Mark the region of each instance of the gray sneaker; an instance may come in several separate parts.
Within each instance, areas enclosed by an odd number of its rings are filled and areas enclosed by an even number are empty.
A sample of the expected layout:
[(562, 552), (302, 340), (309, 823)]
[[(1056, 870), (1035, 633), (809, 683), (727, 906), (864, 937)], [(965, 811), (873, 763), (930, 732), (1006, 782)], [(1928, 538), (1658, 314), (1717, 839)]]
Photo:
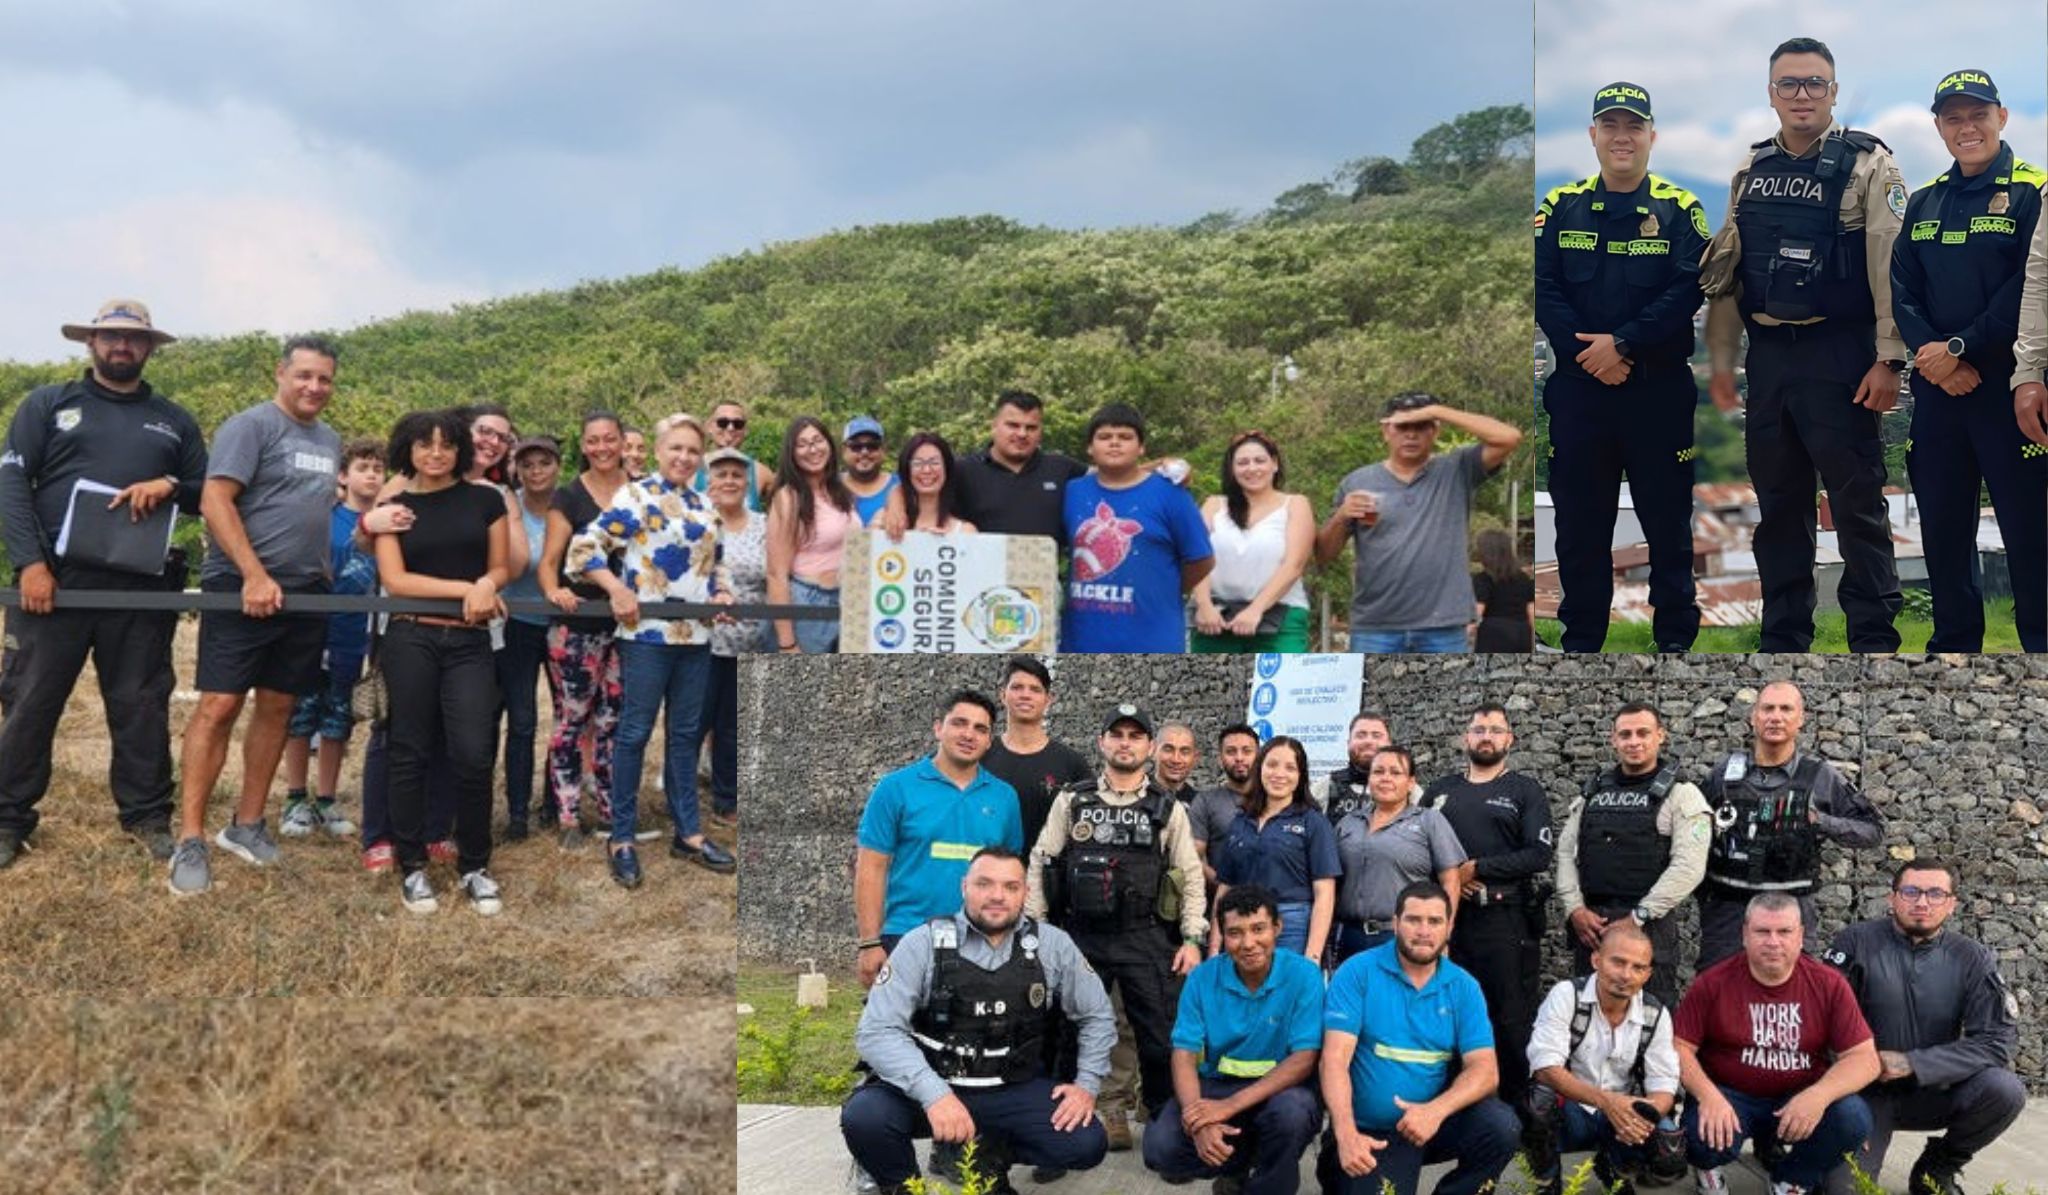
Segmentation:
[(425, 870), (407, 873), (402, 882), (401, 894), (403, 906), (409, 911), (418, 914), (432, 914), (438, 910), (438, 902), (433, 888)]
[(492, 916), (498, 914), (502, 907), (500, 890), (494, 879), (485, 871), (480, 869), (461, 875), (460, 886), (479, 915)]
[(279, 844), (270, 836), (265, 821), (245, 825), (231, 821), (217, 836), (215, 841), (223, 849), (240, 857), (250, 863), (260, 866), (274, 864), (280, 857)]
[(204, 893), (210, 888), (210, 865), (208, 848), (204, 838), (193, 837), (179, 842), (170, 862), (169, 890), (176, 896), (186, 896)]

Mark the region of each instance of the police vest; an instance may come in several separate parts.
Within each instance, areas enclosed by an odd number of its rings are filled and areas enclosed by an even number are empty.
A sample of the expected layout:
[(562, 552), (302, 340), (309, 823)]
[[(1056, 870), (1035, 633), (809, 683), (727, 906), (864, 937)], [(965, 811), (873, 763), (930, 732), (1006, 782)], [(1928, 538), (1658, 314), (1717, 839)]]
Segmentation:
[(1366, 784), (1355, 779), (1353, 771), (1347, 767), (1332, 772), (1328, 778), (1324, 810), (1326, 818), (1333, 826), (1346, 815), (1353, 812), (1368, 813), (1373, 805), (1373, 799)]
[(911, 1034), (935, 1072), (955, 1087), (990, 1087), (1028, 1081), (1039, 1075), (1049, 996), (1044, 968), (1038, 957), (1038, 926), (1028, 917), (1020, 919), (1013, 931), (1013, 946), (1009, 961), (991, 972), (960, 958), (958, 925), (951, 917), (929, 921), (933, 946), (933, 966), (929, 996), (912, 1017)]
[(1746, 315), (1765, 314), (1784, 322), (1823, 318), (1866, 323), (1875, 320), (1874, 300), (1868, 285), (1864, 229), (1843, 230), (1839, 208), (1859, 154), (1884, 146), (1872, 135), (1854, 130), (1827, 135), (1818, 154), (1794, 159), (1769, 141), (1758, 144), (1737, 200), (1736, 221), (1741, 240), (1742, 310)]
[(1657, 832), (1657, 815), (1676, 778), (1675, 769), (1667, 764), (1646, 784), (1627, 785), (1616, 768), (1607, 769), (1585, 785), (1579, 823), (1577, 863), (1583, 900), (1589, 905), (1634, 905), (1647, 893), (1668, 866), (1672, 846), (1668, 836)]
[(1168, 868), (1163, 856), (1165, 832), (1175, 805), (1174, 798), (1150, 783), (1143, 798), (1129, 805), (1112, 805), (1102, 799), (1092, 781), (1068, 789), (1067, 846), (1053, 862), (1061, 874), (1061, 925), (1085, 931), (1114, 931), (1155, 924), (1161, 919), (1162, 891), (1168, 880)]
[(1776, 891), (1805, 896), (1815, 888), (1819, 861), (1819, 836), (1811, 815), (1813, 786), (1823, 764), (1819, 758), (1801, 755), (1785, 787), (1769, 791), (1758, 789), (1745, 756), (1737, 755), (1746, 762), (1741, 778), (1729, 780), (1726, 766), (1709, 779), (1707, 796), (1713, 808), (1715, 829), (1706, 873), (1709, 882), (1745, 893)]

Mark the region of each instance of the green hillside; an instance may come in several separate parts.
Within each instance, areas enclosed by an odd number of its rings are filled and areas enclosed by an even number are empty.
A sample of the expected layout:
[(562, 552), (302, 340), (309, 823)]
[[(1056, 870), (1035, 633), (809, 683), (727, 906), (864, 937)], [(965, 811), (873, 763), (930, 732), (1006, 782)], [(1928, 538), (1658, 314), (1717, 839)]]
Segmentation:
[[(1134, 402), (1152, 421), (1151, 451), (1190, 457), (1198, 493), (1213, 492), (1227, 436), (1252, 426), (1276, 436), (1287, 455), (1288, 481), (1325, 511), (1341, 474), (1384, 454), (1374, 416), (1386, 395), (1419, 388), (1526, 426), (1530, 410), (1526, 338), (1531, 316), (1526, 110), (1471, 112), (1421, 137), (1407, 161), (1361, 160), (1286, 193), (1261, 214), (1215, 213), (1183, 229), (1051, 230), (986, 216), (848, 229), (681, 269), (391, 319), (345, 332), (332, 423), (345, 433), (383, 433), (405, 409), (485, 399), (506, 403), (521, 430), (572, 434), (582, 411), (609, 407), (644, 425), (674, 409), (703, 414), (721, 398), (743, 398), (756, 412), (748, 450), (772, 458), (791, 415), (876, 413), (896, 440), (913, 428), (937, 428), (963, 451), (984, 442), (993, 395), (1017, 385), (1048, 399), (1048, 445), (1076, 454), (1088, 414), (1110, 399)], [(147, 376), (211, 428), (235, 410), (266, 397), (281, 328), (231, 338), (182, 341), (152, 359)], [(0, 363), (0, 418), (33, 386), (69, 375), (76, 365)], [(1481, 498), (1494, 523), (1504, 519), (1505, 490)], [(1275, 370), (1284, 354), (1300, 367), (1292, 383)], [(161, 311), (176, 311), (175, 295), (148, 295)], [(1526, 448), (1510, 471), (1528, 477)]]

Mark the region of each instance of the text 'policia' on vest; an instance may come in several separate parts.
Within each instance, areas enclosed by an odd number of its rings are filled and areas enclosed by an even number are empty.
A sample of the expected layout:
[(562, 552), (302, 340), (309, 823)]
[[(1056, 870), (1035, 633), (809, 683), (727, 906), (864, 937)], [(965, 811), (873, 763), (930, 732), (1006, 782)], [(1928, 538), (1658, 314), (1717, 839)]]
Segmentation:
[(935, 1072), (953, 1086), (993, 1087), (1035, 1079), (1040, 1072), (1049, 998), (1045, 970), (1038, 959), (1038, 928), (1028, 917), (1020, 919), (1015, 930), (1016, 948), (1004, 965), (990, 972), (960, 959), (958, 926), (951, 917), (929, 921), (933, 945), (933, 970), (927, 1001), (912, 1017), (911, 1034)]
[(1180, 890), (1163, 855), (1165, 833), (1175, 799), (1148, 780), (1145, 797), (1129, 805), (1111, 805), (1102, 799), (1094, 781), (1085, 781), (1069, 787), (1067, 846), (1046, 870), (1048, 916), (1070, 932), (1114, 932), (1178, 919)]
[(1578, 865), (1581, 889), (1587, 906), (1633, 904), (1649, 891), (1670, 864), (1671, 840), (1657, 831), (1657, 814), (1677, 778), (1675, 765), (1666, 761), (1645, 783), (1630, 781), (1610, 766), (1583, 787), (1584, 801), (1580, 815)]
[(1766, 792), (1753, 785), (1746, 753), (1731, 755), (1729, 767), (1714, 777), (1706, 794), (1714, 812), (1714, 831), (1709, 854), (1707, 883), (1745, 895), (1776, 890), (1798, 896), (1809, 894), (1815, 887), (1820, 840), (1813, 816), (1813, 786), (1822, 766), (1820, 758), (1802, 755), (1785, 788)]
[(1827, 135), (1817, 155), (1796, 158), (1781, 151), (1773, 139), (1758, 143), (1738, 200), (1736, 221), (1742, 237), (1740, 309), (1747, 315), (1763, 314), (1790, 323), (1820, 318), (1867, 323), (1877, 318), (1866, 276), (1867, 262), (1863, 229), (1842, 230), (1839, 209), (1859, 152), (1888, 148), (1876, 136), (1856, 130), (1838, 130)]

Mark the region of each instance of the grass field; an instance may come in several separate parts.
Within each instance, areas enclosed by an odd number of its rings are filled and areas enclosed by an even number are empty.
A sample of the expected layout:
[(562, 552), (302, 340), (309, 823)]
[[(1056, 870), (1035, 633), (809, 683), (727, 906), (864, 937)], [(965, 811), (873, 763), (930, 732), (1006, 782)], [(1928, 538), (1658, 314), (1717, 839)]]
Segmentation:
[(0, 1010), (0, 1188), (26, 1192), (389, 1193), (726, 1192), (736, 1184), (731, 1005), (728, 997), (702, 1001), (578, 1000), (6, 1000)]
[[(642, 845), (647, 882), (631, 893), (611, 882), (599, 843), (565, 854), (548, 835), (496, 848), (491, 868), (505, 890), (503, 914), (480, 918), (452, 895), (453, 868), (435, 868), (443, 909), (428, 918), (406, 913), (398, 903), (396, 878), (364, 873), (354, 839), (284, 839), (281, 864), (261, 870), (214, 851), (215, 890), (182, 900), (166, 891), (166, 869), (119, 830), (104, 782), (108, 738), (90, 668), (74, 693), (54, 751), (55, 776), (32, 851), (0, 877), (0, 1003), (25, 996), (154, 997), (293, 996), (685, 996), (730, 1001), (734, 974), (736, 880), (670, 859), (661, 840)], [(240, 779), (238, 739), (209, 812), (209, 834), (224, 824)], [(189, 683), (196, 626), (188, 617), (179, 634), (178, 676)], [(355, 814), (361, 727), (341, 785), (344, 806)], [(665, 809), (658, 796), (642, 799), (642, 829), (667, 830)], [(172, 706), (173, 752), (193, 701), (182, 691)], [(282, 804), (280, 780), (267, 809), (274, 831)], [(645, 777), (660, 776), (658, 752), (650, 751)]]
[[(1739, 627), (1702, 627), (1693, 649), (1695, 653), (1755, 653), (1761, 640), (1761, 627), (1753, 624)], [(2009, 598), (1986, 603), (1984, 653), (2019, 652), (2021, 648), (2013, 620), (2013, 609)], [(1603, 653), (1647, 653), (1656, 650), (1649, 623), (1618, 623), (1611, 626)], [(1817, 612), (1813, 653), (1847, 653), (1846, 617), (1838, 611)], [(1900, 652), (1922, 653), (1934, 629), (1931, 620), (1901, 616), (1894, 624), (1902, 637)], [(1561, 633), (1561, 624), (1551, 619), (1538, 619), (1538, 638), (1545, 643), (1555, 647)]]
[(830, 975), (828, 1007), (819, 1010), (799, 1009), (795, 1002), (797, 979), (794, 970), (750, 965), (740, 970), (738, 981), (739, 1002), (754, 1011), (739, 1018), (738, 1085), (740, 1102), (809, 1105), (838, 1105), (857, 1079), (852, 1069), (857, 1057), (852, 1038), (863, 1007), (863, 991), (852, 972)]

